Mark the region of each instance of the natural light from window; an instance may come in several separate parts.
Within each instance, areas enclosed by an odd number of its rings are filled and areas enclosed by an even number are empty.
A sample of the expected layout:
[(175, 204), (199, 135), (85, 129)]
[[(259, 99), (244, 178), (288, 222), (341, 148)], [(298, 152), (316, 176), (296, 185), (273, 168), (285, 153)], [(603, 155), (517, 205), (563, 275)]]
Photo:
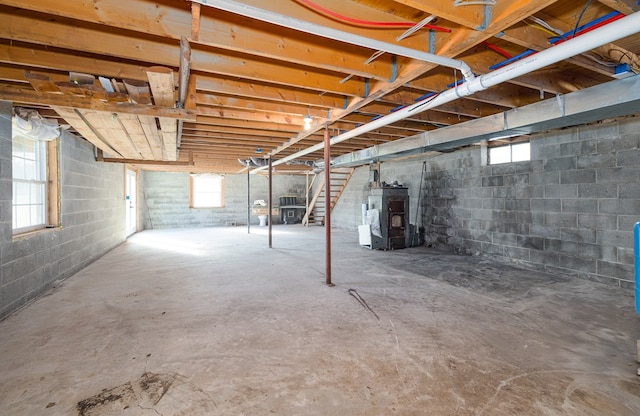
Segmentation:
[(35, 140), (21, 136), (15, 136), (12, 142), (13, 199), (13, 219), (12, 224), (14, 232), (22, 232), (45, 227), (47, 218), (47, 179), (46, 175), (47, 169), (46, 142)]
[(489, 164), (497, 164), (515, 162), (526, 161), (530, 160), (530, 142), (522, 142), (524, 143), (507, 144), (507, 145), (492, 147), (489, 148)]
[(191, 176), (191, 199), (193, 208), (208, 208), (223, 207), (223, 187), (224, 177), (220, 175), (210, 174), (196, 174)]

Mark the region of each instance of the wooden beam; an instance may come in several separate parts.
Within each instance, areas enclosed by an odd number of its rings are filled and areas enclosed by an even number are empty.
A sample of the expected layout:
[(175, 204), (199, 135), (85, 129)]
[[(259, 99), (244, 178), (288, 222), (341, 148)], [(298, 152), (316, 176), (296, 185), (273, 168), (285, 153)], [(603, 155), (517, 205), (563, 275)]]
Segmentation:
[(260, 122), (275, 123), (284, 125), (288, 125), (294, 128), (294, 131), (302, 131), (303, 127), (303, 117), (301, 114), (296, 116), (274, 112), (258, 111), (244, 110), (236, 108), (231, 109), (222, 107), (199, 107), (198, 112), (200, 116), (218, 117), (226, 119), (236, 119)]
[[(174, 107), (176, 102), (175, 97), (173, 72), (170, 68), (158, 67), (151, 67), (147, 72), (154, 102), (158, 105)], [(177, 160), (178, 155), (177, 150), (177, 124), (176, 120), (163, 117), (159, 117), (160, 126), (164, 144), (163, 149), (168, 160), (173, 161)]]
[[(320, 107), (325, 109), (342, 107), (345, 103), (344, 97), (338, 97), (333, 94), (325, 94), (280, 86), (276, 87), (253, 82), (248, 83), (241, 81), (208, 74), (202, 75), (191, 74), (185, 108), (191, 110), (195, 109), (195, 101), (194, 96), (196, 88), (204, 93), (208, 91), (241, 97), (246, 99), (255, 98), (280, 102), (290, 102), (305, 106)], [(51, 67), (57, 70), (72, 70), (90, 72), (100, 68), (103, 74), (110, 77), (123, 77), (130, 86), (146, 85), (147, 78), (145, 72), (148, 68), (96, 59), (89, 59), (60, 52), (56, 53), (26, 48), (14, 45), (0, 45), (0, 61), (10, 61), (14, 59), (27, 65), (38, 67)], [(50, 78), (57, 80), (66, 78), (54, 72), (40, 69), (38, 70)], [(23, 70), (14, 71), (13, 79), (17, 82), (23, 81)], [(142, 98), (138, 98), (142, 104), (146, 102)]]
[(144, 129), (138, 116), (129, 114), (119, 114), (117, 119), (126, 135), (144, 159), (152, 159), (161, 158), (162, 154), (159, 148), (158, 143), (152, 134), (151, 138), (147, 136), (147, 131)]
[[(5, 32), (12, 34), (13, 41), (20, 41), (107, 56), (117, 56), (123, 59), (151, 62), (166, 66), (175, 66), (179, 61), (180, 48), (177, 42), (164, 42), (148, 37), (132, 38), (129, 34), (118, 31), (109, 32), (95, 26), (86, 26), (74, 27), (74, 36), (67, 36), (68, 28), (64, 21), (39, 20), (19, 14), (12, 14), (0, 9), (0, 19), (3, 23)], [(318, 92), (330, 91), (351, 96), (361, 96), (365, 94), (364, 82), (351, 82), (339, 83), (345, 76), (324, 70), (316, 70), (313, 65), (302, 69), (293, 65), (285, 66), (286, 59), (278, 61), (240, 53), (208, 48), (192, 50), (192, 66), (194, 70), (273, 83), (288, 86), (296, 86), (303, 85)]]
[(191, 2), (191, 38), (195, 41), (199, 40), (200, 27), (201, 11), (201, 7), (200, 3)]
[(54, 111), (55, 111), (63, 117), (67, 123), (71, 124), (76, 131), (80, 134), (88, 141), (98, 148), (108, 152), (114, 155), (118, 155), (123, 156), (119, 152), (110, 145), (107, 139), (102, 136), (100, 132), (96, 131), (81, 114), (78, 110), (64, 107), (52, 107)]
[(100, 137), (114, 149), (123, 157), (128, 158), (138, 159), (143, 157), (140, 150), (136, 146), (129, 136), (126, 130), (119, 120), (121, 116), (117, 113), (110, 113), (88, 110), (80, 110), (76, 109), (74, 110), (83, 121)]
[(278, 102), (273, 102), (265, 100), (252, 100), (241, 97), (217, 94), (205, 94), (199, 93), (197, 96), (197, 102), (201, 105), (211, 106), (213, 108), (217, 107), (234, 108), (247, 111), (253, 110), (270, 112), (282, 114), (289, 114), (295, 116), (310, 114), (317, 119), (323, 119), (328, 113), (323, 109), (311, 108), (307, 106), (296, 104), (289, 104)]
[(131, 101), (138, 104), (148, 105), (152, 105), (151, 96), (151, 92), (148, 83), (143, 81), (135, 80), (131, 80), (125, 79), (123, 82)]
[(199, 125), (208, 126), (214, 126), (231, 127), (249, 129), (256, 129), (264, 131), (268, 131), (287, 132), (292, 134), (290, 135), (295, 135), (299, 130), (298, 126), (275, 123), (276, 122), (260, 122), (243, 119), (227, 119), (205, 115), (198, 115), (196, 122)]
[(229, 126), (198, 125), (193, 123), (185, 123), (184, 128), (185, 134), (199, 134), (203, 135), (212, 134), (210, 135), (221, 134), (238, 135), (248, 137), (263, 137), (277, 139), (282, 139), (287, 138), (290, 136), (288, 132), (281, 132), (273, 130), (248, 129), (244, 128)]
[(273, 145), (277, 144), (281, 142), (281, 140), (275, 139), (268, 139), (258, 140), (250, 138), (233, 136), (229, 137), (228, 135), (224, 136), (209, 137), (205, 137), (198, 135), (193, 136), (185, 136), (184, 145), (196, 143), (209, 144), (221, 143), (240, 144), (250, 145), (259, 147), (263, 145)]
[(159, 66), (155, 66), (147, 69), (147, 76), (149, 80), (149, 84), (153, 95), (153, 100), (156, 105), (161, 105), (165, 107), (169, 107), (174, 108), (176, 103), (175, 90), (175, 83), (172, 69), (170, 68)]
[(197, 94), (197, 77), (195, 74), (191, 74), (189, 77), (187, 89), (187, 93), (184, 104), (184, 108), (191, 110), (196, 110)]
[[(481, 42), (504, 30), (524, 18), (556, 2), (558, 0), (521, 0), (515, 5), (508, 1), (506, 8), (501, 7), (499, 17), (495, 17), (483, 31), (462, 28), (453, 32), (446, 37), (439, 37), (435, 46), (437, 55), (449, 57), (456, 57)], [(409, 65), (391, 82), (380, 82), (375, 84), (366, 98), (353, 98), (344, 110), (333, 112), (329, 121), (338, 120), (370, 103), (435, 68), (436, 65), (428, 63), (417, 63), (413, 65)], [(410, 5), (431, 14), (439, 15), (436, 10), (430, 9), (434, 4), (416, 0), (402, 0), (398, 2)], [(276, 149), (272, 156), (293, 145), (316, 129), (299, 135)], [(443, 4), (444, 0), (438, 0), (437, 4), (448, 8), (452, 3)], [(454, 12), (450, 17), (456, 17)]]
[(156, 105), (143, 105), (128, 103), (118, 103), (106, 102), (89, 98), (59, 94), (52, 94), (13, 88), (0, 87), (0, 100), (19, 102), (23, 103), (82, 109), (111, 113), (125, 113), (172, 119), (179, 119), (187, 121), (196, 121), (196, 113), (192, 110), (169, 108)]
[(102, 149), (97, 149), (96, 161), (100, 162), (113, 163), (125, 163), (141, 165), (168, 166), (195, 166), (193, 152), (188, 153), (188, 161), (171, 161), (149, 160), (132, 159), (122, 158), (105, 158), (104, 153)]
[(178, 92), (178, 107), (184, 108), (188, 93), (191, 68), (191, 45), (185, 37), (182, 37), (180, 41), (180, 62), (179, 69)]
[(63, 94), (63, 93), (55, 82), (51, 80), (51, 78), (45, 75), (34, 73), (26, 72), (22, 74), (26, 80), (30, 83), (35, 90), (43, 93), (56, 94)]
[(219, 76), (211, 74), (198, 77), (197, 86), (198, 91), (217, 93), (282, 102), (291, 102), (309, 106), (332, 108), (341, 108), (346, 104), (344, 96), (340, 96), (332, 93), (320, 94), (316, 91), (312, 91), (301, 88), (288, 88), (281, 86), (275, 86), (267, 83), (242, 81), (236, 78)]
[(599, 0), (599, 2), (605, 5), (626, 15), (628, 15), (638, 11), (640, 11), (640, 3), (636, 0)]
[(152, 158), (158, 160), (167, 160), (167, 156), (163, 144), (163, 140), (160, 131), (158, 130), (155, 117), (142, 116), (138, 116), (138, 120), (143, 131), (147, 141), (150, 145), (153, 156)]
[[(221, 49), (261, 56), (268, 59), (277, 59), (310, 67), (343, 73), (343, 77), (351, 73), (366, 78), (385, 80), (391, 77), (391, 67), (390, 58), (382, 59), (368, 64), (364, 63), (370, 52), (358, 47), (328, 40), (319, 44), (313, 40), (313, 36), (293, 31), (273, 31), (271, 25), (222, 11), (207, 9), (205, 14), (201, 12), (200, 4), (191, 2), (190, 9), (184, 4), (150, 4), (144, 0), (132, 0), (125, 2), (99, 2), (90, 7), (78, 7), (73, 1), (62, 4), (57, 0), (41, 0), (27, 4), (18, 0), (4, 0), (3, 4), (91, 23), (98, 22), (102, 25), (177, 40), (182, 36), (190, 33), (192, 42)], [(393, 39), (393, 35), (378, 30), (367, 30), (364, 36)], [(409, 38), (404, 40), (404, 46), (422, 48), (425, 44), (419, 39)], [(288, 5), (279, 1), (277, 12), (282, 13), (284, 8), (301, 9), (296, 4)], [(335, 59), (335, 49), (341, 49), (340, 59)], [(377, 17), (384, 20), (384, 12), (375, 12)], [(314, 16), (319, 21), (323, 20), (322, 16)], [(245, 41), (253, 38), (252, 42)], [(128, 16), (124, 20), (121, 16)]]
[[(0, 62), (36, 67), (52, 79), (57, 80), (62, 75), (52, 71), (59, 71), (65, 73), (65, 78), (69, 70), (81, 72), (94, 72), (98, 67), (103, 76), (121, 78), (130, 80), (147, 81), (146, 73), (147, 67), (95, 57), (90, 58), (67, 53), (63, 50), (49, 50), (30, 48), (14, 44), (0, 44)], [(320, 94), (316, 91), (312, 91), (294, 87), (278, 86), (258, 81), (246, 82), (236, 78), (201, 72), (197, 75), (193, 74), (189, 78), (196, 78), (196, 86), (198, 91), (205, 92), (209, 91), (219, 93), (284, 102), (290, 102), (317, 107), (334, 108), (342, 108), (345, 104), (345, 97), (330, 93)], [(17, 82), (23, 82), (22, 70), (18, 76), (13, 78)], [(188, 105), (184, 107), (191, 109)]]
[[(253, 6), (257, 8), (319, 25), (328, 27), (391, 43), (396, 43), (396, 37), (403, 32), (405, 28), (383, 30), (379, 28), (354, 25), (348, 22), (342, 22), (336, 19), (331, 19), (306, 7), (302, 7), (296, 2), (290, 1), (243, 0), (242, 3)], [(385, 4), (379, 9), (369, 6), (358, 1), (330, 0), (322, 0), (322, 6), (347, 16), (353, 16), (359, 19), (373, 21), (385, 21), (406, 22), (407, 18), (400, 17), (394, 13), (396, 9), (394, 4)], [(405, 38), (402, 42), (405, 47), (421, 50), (425, 45), (425, 31), (418, 35)], [(387, 3), (386, 1), (374, 0), (370, 3)], [(413, 12), (413, 18), (419, 13)], [(445, 1), (450, 0), (438, 0), (438, 3)], [(299, 32), (293, 32), (295, 36)]]
[(50, 70), (59, 71), (66, 73), (70, 70), (82, 72), (94, 72), (98, 67), (103, 76), (131, 79), (146, 80), (145, 72), (147, 67), (133, 64), (116, 61), (112, 61), (105, 58), (78, 56), (63, 50), (57, 50), (53, 48), (47, 49), (28, 47), (13, 43), (11, 44), (0, 44), (0, 61), (13, 64), (22, 65), (38, 68), (38, 72), (45, 72), (49, 76), (55, 79), (55, 74), (46, 72)]
[[(185, 104), (189, 91), (190, 86), (191, 48), (190, 44), (186, 37), (182, 36), (180, 40), (180, 62), (179, 71), (178, 94), (178, 107), (185, 108)], [(179, 150), (179, 146), (180, 146), (183, 128), (183, 121), (178, 121), (176, 142)], [(196, 83), (192, 83), (194, 89)]]

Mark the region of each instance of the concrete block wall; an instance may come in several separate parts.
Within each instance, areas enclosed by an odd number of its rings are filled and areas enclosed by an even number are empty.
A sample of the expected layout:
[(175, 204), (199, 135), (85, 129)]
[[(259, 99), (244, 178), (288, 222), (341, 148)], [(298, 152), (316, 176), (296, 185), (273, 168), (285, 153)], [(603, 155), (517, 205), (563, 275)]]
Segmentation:
[[(570, 274), (625, 287), (633, 286), (633, 225), (640, 220), (640, 116), (617, 121), (548, 132), (531, 136), (531, 161), (486, 166), (482, 166), (479, 145), (426, 159), (426, 170), (417, 225), (425, 225), (425, 243), (440, 250), (488, 256), (504, 261), (555, 273)], [(332, 216), (336, 225), (354, 229), (361, 221), (352, 205), (366, 201), (368, 190), (366, 184), (368, 167), (362, 167), (347, 187)], [(414, 224), (422, 165), (422, 160), (382, 163), (381, 179), (388, 182), (396, 180), (409, 186), (411, 200), (409, 218)]]
[(436, 248), (467, 253), (482, 254), (548, 271), (575, 275), (628, 287), (633, 285), (633, 224), (640, 220), (640, 118), (628, 119), (550, 132), (531, 137), (531, 161), (480, 167), (479, 150), (460, 151), (437, 159), (437, 163), (430, 163), (425, 191), (425, 222), (427, 226), (426, 241)]
[(148, 215), (149, 213), (144, 193), (145, 183), (145, 178), (144, 171), (140, 170), (136, 170), (137, 187), (136, 189), (137, 197), (136, 201), (137, 213), (137, 231), (143, 231), (148, 223), (149, 219)]
[[(144, 219), (145, 229), (178, 228), (241, 225), (247, 225), (247, 174), (241, 174), (225, 175), (224, 184), (224, 207), (220, 208), (196, 209), (190, 208), (189, 203), (190, 182), (188, 173), (155, 172), (147, 171), (142, 173), (144, 183), (141, 196), (144, 200), (138, 205), (147, 209), (140, 215)], [(276, 204), (280, 195), (297, 195), (300, 201), (304, 201), (306, 177), (298, 175), (273, 175), (273, 194)], [(251, 175), (250, 179), (251, 197), (251, 204), (255, 200), (261, 199), (268, 201), (268, 182), (266, 177), (262, 175)], [(259, 221), (257, 217), (251, 216), (252, 224), (258, 225)]]
[(59, 153), (61, 227), (39, 231), (25, 236), (13, 237), (12, 232), (11, 113), (11, 103), (0, 101), (0, 196), (0, 320), (49, 289), (58, 281), (72, 275), (117, 245), (124, 241), (124, 180), (123, 167), (118, 164), (98, 163), (94, 161), (93, 145), (66, 132), (60, 140)]
[[(370, 190), (369, 180), (370, 174), (369, 165), (356, 168), (332, 212), (332, 226), (342, 228), (356, 230), (358, 225), (362, 224), (362, 204), (367, 203)], [(389, 183), (397, 180), (399, 184), (408, 187), (409, 197), (409, 216), (411, 224), (416, 224), (416, 217), (419, 226), (421, 222), (421, 213), (416, 211), (418, 198), (423, 196), (424, 192), (419, 192), (419, 185), (423, 167), (423, 159), (413, 159), (399, 163), (389, 162), (380, 164), (380, 180)]]

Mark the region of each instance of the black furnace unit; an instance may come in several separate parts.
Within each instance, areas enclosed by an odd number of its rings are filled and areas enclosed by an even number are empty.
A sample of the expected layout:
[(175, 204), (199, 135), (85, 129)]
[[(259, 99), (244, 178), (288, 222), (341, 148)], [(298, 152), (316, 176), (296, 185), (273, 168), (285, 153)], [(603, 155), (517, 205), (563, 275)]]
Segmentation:
[(408, 219), (409, 201), (408, 188), (397, 186), (384, 186), (379, 188), (372, 188), (368, 200), (368, 210), (377, 209), (380, 213), (380, 229), (382, 237), (371, 234), (371, 248), (384, 250), (401, 249), (409, 246), (409, 234)]
[(294, 195), (285, 195), (279, 197), (281, 218), (281, 222), (285, 224), (294, 224), (302, 222), (302, 218), (304, 217), (306, 210), (306, 205), (299, 205), (297, 202), (297, 197)]

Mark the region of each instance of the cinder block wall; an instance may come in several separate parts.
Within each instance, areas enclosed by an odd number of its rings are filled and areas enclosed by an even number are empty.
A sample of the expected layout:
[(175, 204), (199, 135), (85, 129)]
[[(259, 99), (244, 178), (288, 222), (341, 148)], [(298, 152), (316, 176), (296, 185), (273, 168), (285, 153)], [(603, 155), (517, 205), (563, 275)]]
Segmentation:
[[(640, 218), (640, 117), (550, 132), (531, 137), (531, 161), (481, 167), (480, 148), (474, 147), (427, 159), (418, 223), (425, 226), (425, 243), (441, 250), (490, 256), (500, 260), (547, 271), (574, 275), (627, 287), (633, 286), (633, 226)], [(361, 175), (354, 176), (343, 197), (334, 210), (333, 224), (353, 228), (360, 223), (360, 215), (354, 216), (353, 204), (365, 203), (368, 190), (366, 184), (368, 167), (363, 167)], [(409, 186), (411, 200), (410, 217), (412, 223), (416, 222), (416, 206), (423, 160), (382, 163), (381, 179), (388, 182), (396, 180)]]
[[(189, 227), (243, 225), (247, 225), (247, 174), (226, 175), (224, 181), (224, 207), (220, 208), (200, 209), (194, 209), (189, 207), (189, 198), (190, 186), (188, 173), (153, 172), (142, 172), (144, 186), (140, 189), (142, 190), (140, 207), (146, 207), (146, 211), (140, 213), (144, 223), (145, 229), (178, 228)], [(304, 201), (305, 177), (297, 175), (273, 175), (273, 196), (276, 204), (280, 195), (297, 195), (300, 202)], [(250, 175), (251, 201), (262, 199), (268, 201), (268, 182), (266, 177), (262, 175)], [(251, 216), (252, 224), (258, 225), (259, 221), (257, 217)]]
[[(370, 170), (369, 166), (364, 166), (356, 169), (344, 190), (332, 212), (331, 217), (332, 226), (342, 228), (356, 230), (358, 225), (362, 224), (362, 205), (367, 203), (370, 190), (369, 180)], [(416, 223), (416, 215), (421, 216), (420, 212), (416, 212), (417, 201), (419, 196), (419, 186), (422, 169), (423, 159), (417, 159), (398, 163), (392, 162), (382, 163), (380, 167), (380, 180), (389, 183), (397, 180), (399, 184), (408, 187), (409, 197), (409, 216), (411, 225)], [(420, 195), (424, 196), (424, 189)]]
[(24, 305), (51, 287), (57, 281), (72, 275), (120, 243), (124, 240), (124, 182), (123, 167), (118, 164), (101, 164), (94, 161), (92, 145), (65, 132), (61, 140), (59, 155), (60, 169), (61, 228), (45, 230), (26, 236), (13, 238), (12, 231), (11, 103), (0, 101), (0, 319)]

